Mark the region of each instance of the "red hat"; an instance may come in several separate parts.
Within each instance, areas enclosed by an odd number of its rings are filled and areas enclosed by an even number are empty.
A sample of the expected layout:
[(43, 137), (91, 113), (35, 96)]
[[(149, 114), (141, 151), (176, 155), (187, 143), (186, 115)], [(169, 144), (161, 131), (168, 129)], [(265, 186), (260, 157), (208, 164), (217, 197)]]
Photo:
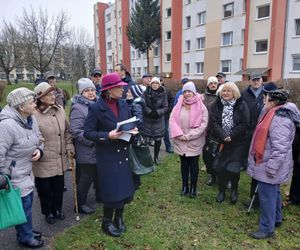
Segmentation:
[(124, 82), (123, 82), (120, 77), (117, 73), (111, 73), (103, 76), (102, 81), (102, 85), (101, 91), (103, 91), (116, 87), (120, 86), (124, 86), (128, 84)]

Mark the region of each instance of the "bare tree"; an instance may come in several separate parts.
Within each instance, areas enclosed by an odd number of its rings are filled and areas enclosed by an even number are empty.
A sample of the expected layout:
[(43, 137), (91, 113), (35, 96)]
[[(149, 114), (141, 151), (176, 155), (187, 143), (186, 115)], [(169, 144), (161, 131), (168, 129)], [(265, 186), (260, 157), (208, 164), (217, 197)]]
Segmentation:
[(40, 10), (36, 14), (32, 7), (30, 11), (23, 9), (23, 15), (18, 21), (22, 34), (27, 56), (26, 57), (26, 62), (42, 74), (46, 71), (51, 63), (58, 48), (64, 41), (68, 36), (69, 33), (66, 27), (69, 19), (65, 12), (61, 12), (55, 16), (53, 15), (50, 19), (47, 10), (38, 9)]
[(22, 41), (21, 36), (18, 30), (10, 23), (4, 21), (3, 24), (2, 28), (0, 32), (0, 67), (2, 68), (6, 75), (7, 83), (10, 84), (10, 80), (9, 76), (11, 71), (16, 68), (20, 67), (23, 63), (24, 62), (25, 54), (23, 48), (24, 45)]

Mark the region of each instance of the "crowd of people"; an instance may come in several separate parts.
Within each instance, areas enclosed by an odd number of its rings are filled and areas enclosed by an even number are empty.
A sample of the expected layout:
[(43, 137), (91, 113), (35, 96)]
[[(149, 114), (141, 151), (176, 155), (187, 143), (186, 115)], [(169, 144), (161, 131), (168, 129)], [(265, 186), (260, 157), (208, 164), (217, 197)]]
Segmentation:
[[(183, 77), (181, 82), (182, 88), (173, 96), (160, 78), (145, 74), (140, 85), (133, 81), (130, 74), (124, 65), (117, 64), (114, 72), (103, 76), (100, 69), (93, 70), (90, 78), (82, 78), (77, 81), (78, 93), (72, 97), (70, 119), (67, 119), (64, 109), (66, 101), (63, 91), (57, 87), (55, 74), (48, 72), (45, 77), (37, 80), (34, 91), (24, 88), (18, 88), (10, 92), (7, 97), (7, 104), (0, 113), (0, 188), (5, 188), (7, 184), (5, 175), (9, 176), (14, 186), (21, 189), (22, 202), (27, 222), (16, 226), (17, 240), (22, 247), (37, 248), (43, 246), (42, 234), (33, 229), (31, 211), (34, 187), (36, 187), (45, 221), (50, 225), (65, 218), (63, 211), (64, 174), (69, 166), (68, 160), (76, 158), (76, 176), (79, 213), (88, 214), (94, 213), (95, 209), (87, 203), (87, 195), (92, 183), (95, 190), (95, 199), (103, 204), (102, 230), (110, 236), (119, 237), (127, 230), (123, 216), (126, 205), (133, 200), (134, 194), (141, 184), (140, 177), (132, 173), (130, 166), (130, 145), (134, 140), (127, 141), (122, 139), (123, 132), (117, 130), (117, 123), (136, 115), (138, 119), (136, 127), (129, 131), (132, 135), (140, 134), (145, 144), (154, 147), (153, 161), (156, 165), (160, 165), (159, 155), (163, 139), (167, 153), (179, 154), (182, 185), (181, 195), (196, 199), (199, 170), (199, 157), (203, 158), (209, 176), (207, 186), (218, 184), (219, 189), (215, 201), (220, 204), (226, 200), (226, 190), (230, 189), (229, 202), (234, 205), (238, 200), (238, 188), (241, 171), (247, 169), (247, 173), (252, 177), (250, 198), (256, 197), (253, 206), (259, 208), (261, 212), (258, 230), (249, 235), (256, 239), (272, 238), (275, 228), (282, 224), (280, 184), (286, 182), (293, 175), (290, 196), (290, 204), (300, 204), (300, 160), (299, 147), (300, 113), (296, 105), (288, 101), (288, 90), (278, 88), (273, 82), (263, 84), (261, 74), (251, 74), (249, 86), (241, 92), (235, 83), (226, 81), (226, 75), (221, 72), (208, 78), (205, 93), (199, 93), (193, 81)], [(17, 162), (14, 168), (9, 167), (12, 161)]]

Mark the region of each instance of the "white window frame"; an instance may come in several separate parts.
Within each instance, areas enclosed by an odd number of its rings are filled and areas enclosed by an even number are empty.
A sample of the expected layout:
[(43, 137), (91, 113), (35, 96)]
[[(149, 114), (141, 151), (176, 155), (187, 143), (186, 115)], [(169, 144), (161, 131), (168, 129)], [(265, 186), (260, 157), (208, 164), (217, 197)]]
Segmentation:
[(200, 37), (196, 38), (197, 48), (196, 50), (201, 50), (205, 49), (205, 39), (206, 41), (205, 36), (202, 37)]
[(206, 11), (202, 11), (204, 12), (197, 13), (197, 25), (200, 25), (198, 26), (206, 24)]
[[(262, 20), (270, 18), (270, 14), (271, 10), (270, 8), (270, 4), (266, 4), (258, 6), (256, 8), (256, 20)], [(263, 7), (269, 7), (269, 14), (268, 16), (260, 17), (258, 16), (259, 12), (260, 7), (261, 8), (265, 8)]]
[[(298, 19), (295, 19), (295, 36), (300, 36), (300, 18), (296, 18)], [(298, 35), (297, 33), (298, 31)]]
[(111, 50), (112, 48), (112, 42), (107, 42), (107, 50)]
[[(221, 60), (220, 71), (226, 73), (231, 73), (232, 69), (232, 60), (228, 59), (230, 60)], [(224, 63), (229, 63), (229, 65), (227, 66), (223, 66)], [(225, 67), (228, 67), (228, 71), (225, 70)]]
[[(170, 18), (172, 15), (172, 8), (170, 7), (168, 8), (166, 8), (166, 18)], [(168, 13), (170, 10), (170, 15), (168, 15)]]
[(185, 63), (184, 66), (184, 74), (190, 74), (190, 63)]
[[(172, 53), (166, 53), (165, 56), (165, 62), (171, 62), (172, 59), (171, 54)], [(168, 55), (170, 55), (170, 60), (168, 60)]]
[[(293, 55), (292, 56), (292, 72), (298, 72), (296, 73), (300, 72), (300, 54), (295, 54)], [(295, 59), (299, 60), (299, 69), (295, 69)]]
[[(170, 31), (166, 31), (165, 34), (165, 41), (167, 41), (171, 40), (172, 36), (172, 32), (169, 30)], [(168, 39), (168, 34), (170, 34), (169, 38)]]
[(159, 66), (154, 66), (154, 71), (157, 75), (159, 72)]
[[(234, 16), (234, 2), (231, 2), (223, 5), (223, 18), (225, 19), (230, 18)], [(226, 10), (227, 12), (226, 8), (230, 6), (232, 6), (232, 10), (230, 11), (233, 13), (229, 16), (225, 16)]]
[[(256, 40), (255, 43), (255, 52), (253, 53), (258, 54), (264, 54), (268, 53), (269, 46), (268, 41), (268, 39), (263, 39), (261, 40)], [(263, 51), (257, 51), (257, 47), (259, 42), (265, 42), (266, 40), (267, 44), (267, 50)]]
[[(221, 46), (232, 46), (233, 42), (233, 33), (231, 30), (230, 32), (226, 32), (222, 33), (222, 41)], [(224, 43), (225, 36), (226, 36), (229, 35), (229, 43), (227, 44)]]
[(191, 24), (192, 20), (191, 16), (186, 16), (185, 19), (186, 24), (185, 22), (186, 26), (185, 24), (186, 29), (190, 29), (192, 25)]
[(188, 52), (191, 50), (191, 40), (185, 40), (185, 51)]
[[(159, 47), (157, 46), (156, 45), (153, 49), (153, 57), (159, 57)], [(157, 52), (157, 53), (156, 54), (156, 52)]]
[(242, 29), (241, 32), (241, 44), (244, 44), (245, 40), (245, 29)]
[(195, 71), (197, 75), (203, 75), (204, 73), (204, 62), (196, 62), (195, 65)]

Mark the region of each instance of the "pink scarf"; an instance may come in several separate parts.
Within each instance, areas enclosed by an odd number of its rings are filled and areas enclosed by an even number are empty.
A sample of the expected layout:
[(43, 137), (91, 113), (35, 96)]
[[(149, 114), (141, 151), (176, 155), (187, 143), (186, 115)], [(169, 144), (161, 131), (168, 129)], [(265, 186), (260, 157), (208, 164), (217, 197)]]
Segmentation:
[(189, 115), (190, 124), (190, 128), (196, 128), (200, 126), (202, 121), (203, 104), (201, 95), (197, 93), (191, 98), (189, 99), (184, 99), (183, 95), (179, 97), (179, 99), (177, 103), (173, 109), (172, 112), (170, 119), (170, 137), (173, 138), (183, 135), (183, 132), (181, 126), (180, 118), (180, 114), (182, 107), (184, 104), (191, 105), (190, 116)]

